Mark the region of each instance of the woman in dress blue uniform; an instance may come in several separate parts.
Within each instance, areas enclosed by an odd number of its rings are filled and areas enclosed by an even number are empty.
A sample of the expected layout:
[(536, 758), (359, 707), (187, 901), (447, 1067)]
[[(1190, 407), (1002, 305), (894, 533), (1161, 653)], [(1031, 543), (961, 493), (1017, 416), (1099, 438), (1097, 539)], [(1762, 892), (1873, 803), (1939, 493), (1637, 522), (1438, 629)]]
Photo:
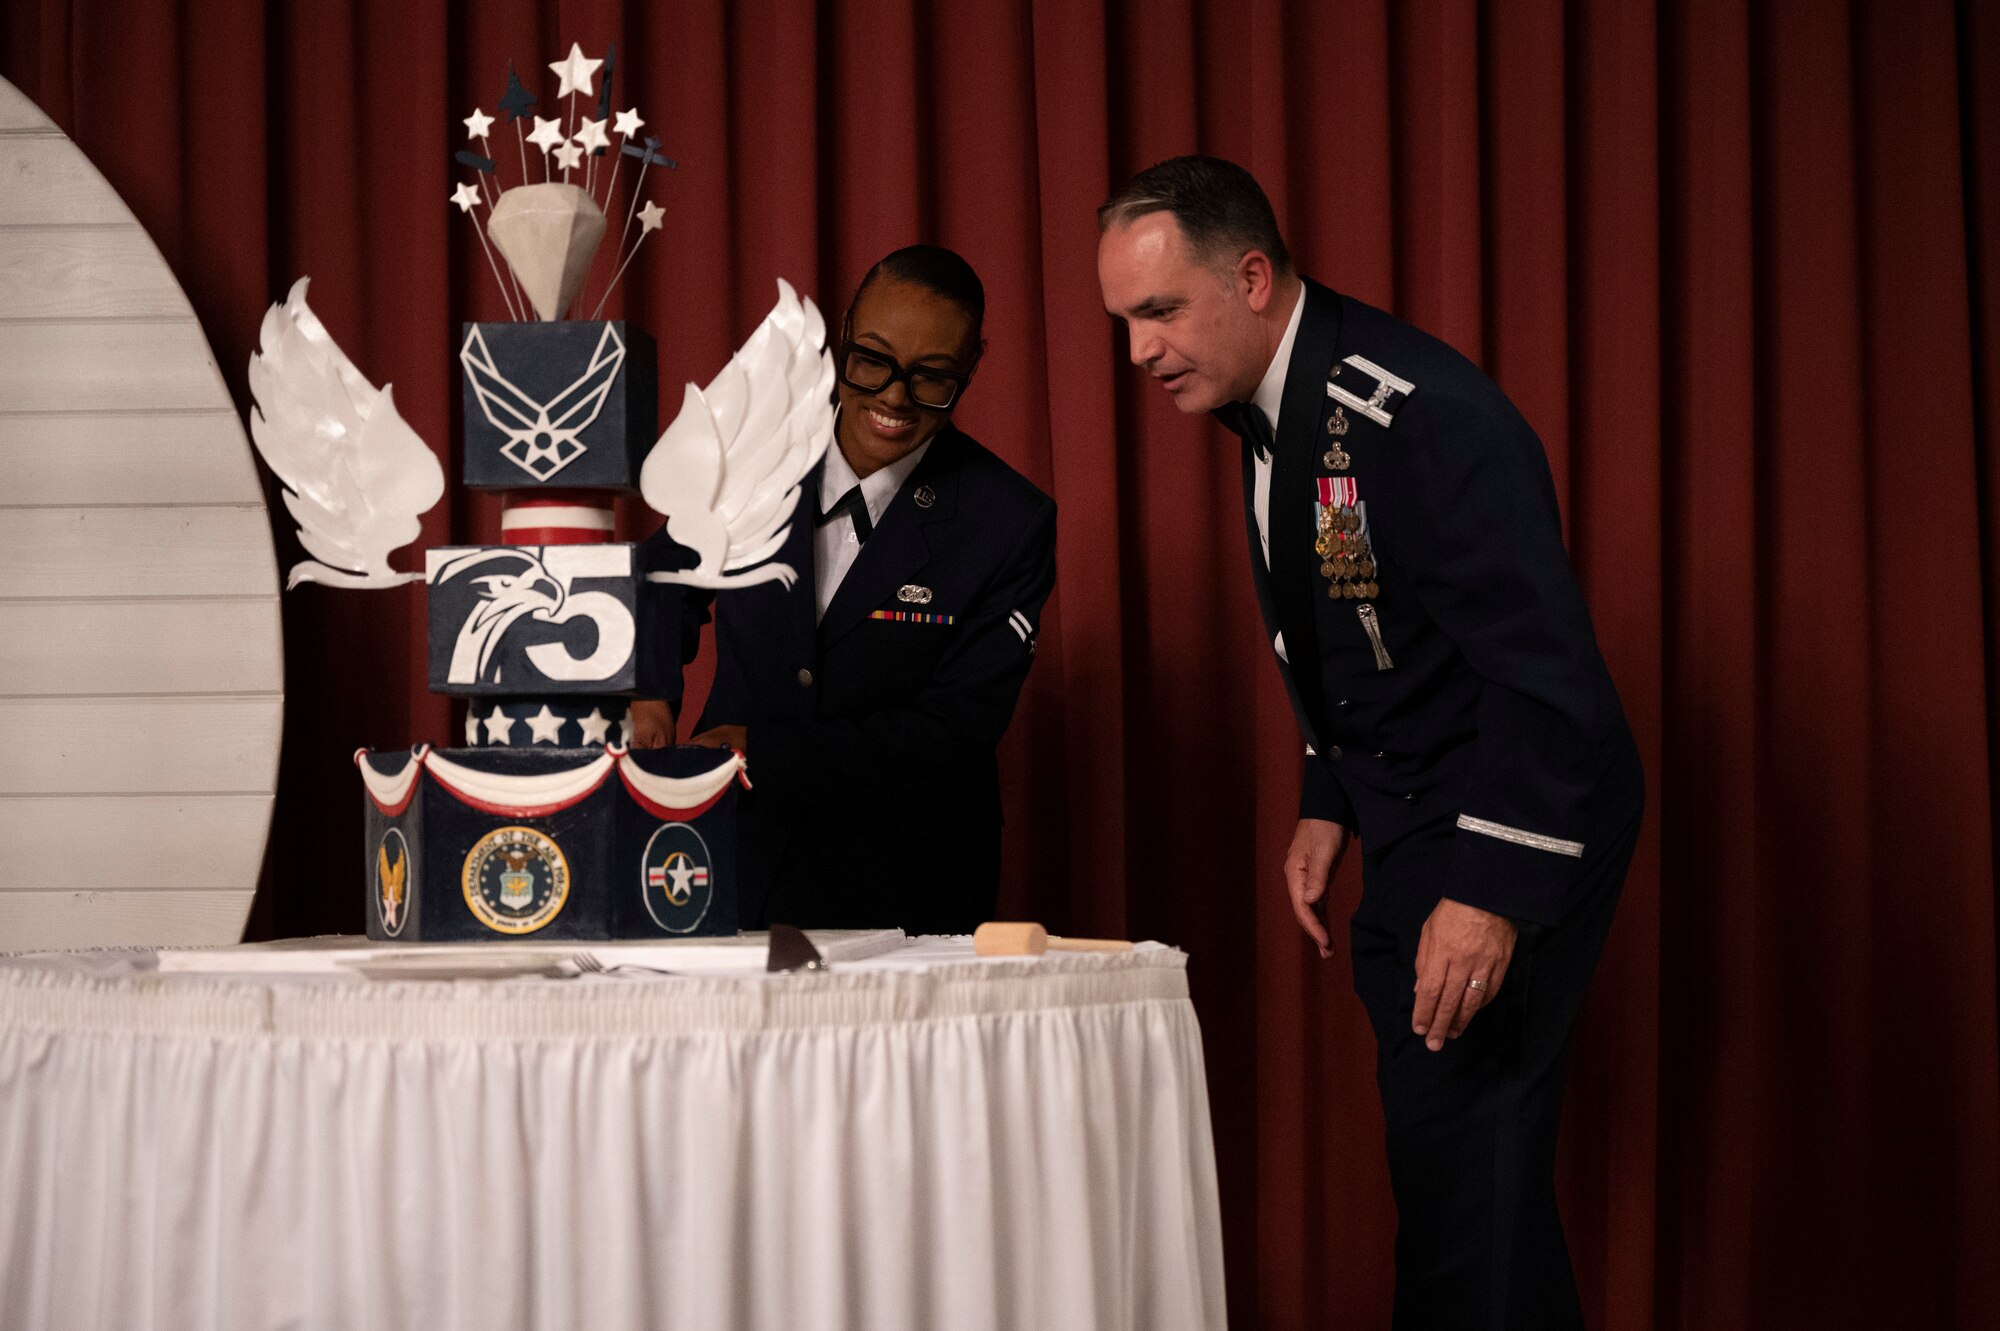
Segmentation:
[[(921, 245), (895, 251), (875, 265), (856, 292), (835, 346), (839, 406), (834, 445), (806, 480), (781, 559), (800, 572), (790, 589), (774, 581), (718, 594), (684, 589), (680, 601), (681, 660), (693, 659), (701, 625), (713, 616), (717, 658), (714, 685), (688, 743), (734, 747), (745, 753), (753, 786), (740, 804), (740, 900), (745, 928), (780, 922), (809, 927), (900, 927), (910, 932), (968, 932), (992, 915), (997, 891), (1002, 814), (995, 754), (1031, 664), (1040, 615), (1055, 580), (1055, 503), (951, 422), (982, 355), (983, 287), (969, 264), (951, 250)], [(672, 743), (678, 700), (635, 708), (638, 743)]]

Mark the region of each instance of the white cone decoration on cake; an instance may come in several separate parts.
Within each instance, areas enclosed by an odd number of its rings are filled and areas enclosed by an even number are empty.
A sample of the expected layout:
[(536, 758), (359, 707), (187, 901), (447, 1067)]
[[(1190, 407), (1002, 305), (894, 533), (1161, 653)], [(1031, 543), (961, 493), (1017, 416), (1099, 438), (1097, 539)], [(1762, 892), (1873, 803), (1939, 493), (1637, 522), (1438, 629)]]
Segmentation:
[(287, 588), (306, 580), (341, 587), (380, 588), (424, 579), (423, 572), (401, 573), (390, 568), (387, 555), (421, 536), (419, 517), (442, 498), (446, 479), (433, 451), (399, 416), (389, 388), (376, 389), (352, 364), (306, 304), (307, 278), (299, 279), (283, 304), (273, 304), (260, 327), (261, 350), (251, 354), (248, 378), (255, 405), (251, 414), (252, 436), (261, 455), (285, 486), (284, 502), (298, 524), (300, 541), (315, 559), (300, 562), (289, 573)]
[(517, 186), (501, 194), (488, 219), (487, 232), (515, 274), (541, 321), (560, 320), (575, 301), (606, 230), (605, 216), (595, 199), (579, 186), (554, 182)]
[(833, 434), (833, 362), (824, 348), (825, 325), (818, 308), (781, 279), (779, 303), (705, 390), (687, 384), (682, 409), (648, 455), (641, 470), (640, 489), (647, 503), (666, 517), (668, 536), (700, 557), (695, 569), (648, 574), (651, 581), (714, 588), (737, 587), (777, 580), (789, 588), (798, 576), (790, 565), (767, 562), (783, 547), (798, 500), (800, 482), (822, 458)]

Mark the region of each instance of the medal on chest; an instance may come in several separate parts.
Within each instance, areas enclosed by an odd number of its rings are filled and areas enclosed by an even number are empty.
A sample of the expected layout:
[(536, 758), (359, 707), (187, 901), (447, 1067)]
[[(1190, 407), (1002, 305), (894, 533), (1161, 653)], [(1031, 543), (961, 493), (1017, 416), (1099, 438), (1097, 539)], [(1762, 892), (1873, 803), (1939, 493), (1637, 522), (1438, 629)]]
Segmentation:
[(1369, 538), (1365, 510), (1359, 498), (1357, 481), (1351, 477), (1322, 477), (1318, 482), (1315, 552), (1320, 558), (1319, 574), (1326, 579), (1329, 598), (1356, 602), (1356, 615), (1368, 639), (1378, 672), (1394, 667), (1384, 642), (1374, 600), (1380, 594), (1376, 563)]
[(1348, 477), (1319, 478), (1315, 551), (1320, 557), (1320, 575), (1328, 581), (1328, 596), (1334, 599), (1362, 600), (1375, 598), (1380, 589), (1375, 577), (1377, 571), (1354, 478)]

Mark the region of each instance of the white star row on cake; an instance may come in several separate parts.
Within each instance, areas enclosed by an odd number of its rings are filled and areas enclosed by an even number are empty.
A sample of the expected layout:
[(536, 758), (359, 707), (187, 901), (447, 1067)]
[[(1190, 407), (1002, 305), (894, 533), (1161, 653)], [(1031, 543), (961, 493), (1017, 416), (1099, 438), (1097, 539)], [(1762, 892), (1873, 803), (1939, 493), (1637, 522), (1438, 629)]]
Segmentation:
[[(507, 715), (497, 708), (483, 720), (468, 708), (465, 731), (467, 745), (478, 746), (481, 726), (486, 732), (488, 745), (510, 745), (513, 728), (518, 720), (529, 725), (533, 744), (561, 745), (560, 732), (566, 721), (544, 705), (535, 716), (520, 718)], [(597, 707), (587, 716), (576, 719), (584, 745), (629, 743), (629, 730), (627, 722), (604, 717)]]

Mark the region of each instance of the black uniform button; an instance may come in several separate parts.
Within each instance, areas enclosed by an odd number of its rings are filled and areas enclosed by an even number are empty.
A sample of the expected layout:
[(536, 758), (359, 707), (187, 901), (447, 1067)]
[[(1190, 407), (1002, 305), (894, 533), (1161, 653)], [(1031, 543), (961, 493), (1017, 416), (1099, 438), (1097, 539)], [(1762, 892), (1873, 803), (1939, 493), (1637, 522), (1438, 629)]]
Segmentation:
[(1373, 756), (1378, 760), (1384, 760), (1386, 757), (1386, 751), (1376, 751)]
[(1344, 711), (1350, 709), (1351, 705), (1350, 700), (1344, 699), (1339, 699), (1336, 704), (1337, 709)]
[(1413, 792), (1404, 793), (1403, 799), (1407, 802), (1414, 802), (1416, 798), (1416, 794)]
[(809, 668), (800, 668), (797, 673), (797, 679), (800, 685), (806, 687), (811, 687), (813, 683), (813, 675)]
[(1328, 757), (1334, 761), (1339, 761), (1343, 755), (1342, 749), (1337, 745), (1329, 748), (1328, 753)]

